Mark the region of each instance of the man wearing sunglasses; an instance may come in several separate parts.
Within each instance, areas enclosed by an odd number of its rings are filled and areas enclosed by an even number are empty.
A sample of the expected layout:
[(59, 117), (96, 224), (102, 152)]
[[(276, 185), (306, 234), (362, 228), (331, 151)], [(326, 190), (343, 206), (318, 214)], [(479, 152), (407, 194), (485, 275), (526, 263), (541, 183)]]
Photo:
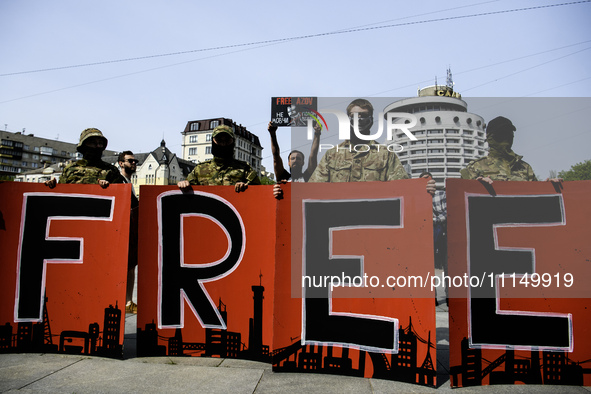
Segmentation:
[[(128, 272), (127, 279), (126, 302), (125, 313), (137, 313), (137, 304), (132, 300), (135, 277), (135, 268), (137, 264), (138, 226), (138, 210), (139, 202), (132, 185), (132, 195), (130, 219), (129, 249), (128, 256)], [(118, 164), (120, 168), (120, 172), (126, 183), (132, 183), (131, 178), (136, 171), (138, 162), (132, 151), (124, 151), (119, 154), (118, 159)]]

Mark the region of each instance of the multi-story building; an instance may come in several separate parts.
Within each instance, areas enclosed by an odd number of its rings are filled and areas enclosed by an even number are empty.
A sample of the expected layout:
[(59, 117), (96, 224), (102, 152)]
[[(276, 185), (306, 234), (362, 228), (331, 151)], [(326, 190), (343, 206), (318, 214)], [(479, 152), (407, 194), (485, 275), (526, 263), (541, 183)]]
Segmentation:
[[(48, 165), (63, 163), (80, 158), (81, 154), (75, 150), (78, 143), (69, 143), (60, 141), (37, 137), (32, 134), (25, 134), (20, 132), (14, 133), (6, 131), (0, 131), (0, 174), (5, 175), (16, 175), (31, 170), (42, 169)], [(105, 151), (105, 154), (117, 154), (113, 151)]]
[(196, 163), (201, 163), (214, 157), (211, 153), (212, 135), (213, 129), (220, 125), (226, 125), (232, 128), (236, 136), (235, 147), (235, 158), (247, 163), (260, 174), (263, 169), (262, 164), (262, 148), (258, 136), (248, 131), (245, 126), (238, 125), (230, 119), (224, 118), (213, 118), (211, 119), (197, 120), (188, 122), (183, 132), (182, 155), (183, 159)]
[(398, 130), (396, 142), (402, 146), (403, 150), (397, 154), (411, 177), (416, 178), (424, 171), (429, 171), (436, 181), (438, 187), (443, 187), (446, 178), (460, 178), (460, 171), (471, 161), (486, 155), (487, 148), (484, 122), (483, 117), (467, 112), (467, 103), (461, 99), (460, 93), (454, 92), (451, 84), (447, 86), (431, 86), (419, 90), (418, 97), (399, 100), (387, 106), (384, 110), (384, 117), (389, 112), (399, 112), (415, 114), (417, 121), (417, 125), (409, 129), (418, 140), (412, 141), (403, 131)]

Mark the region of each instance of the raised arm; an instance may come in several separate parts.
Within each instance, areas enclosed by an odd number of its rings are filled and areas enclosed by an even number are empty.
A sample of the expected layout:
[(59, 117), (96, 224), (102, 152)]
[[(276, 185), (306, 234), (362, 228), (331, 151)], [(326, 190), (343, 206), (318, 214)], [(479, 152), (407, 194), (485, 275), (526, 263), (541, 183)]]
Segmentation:
[(317, 156), (319, 149), (319, 144), (321, 132), (321, 126), (314, 122), (314, 130), (315, 130), (313, 139), (307, 167), (303, 175), (306, 182), (309, 180), (312, 175), (318, 164)]
[(268, 125), (268, 130), (270, 135), (271, 141), (271, 147), (273, 158), (274, 170), (277, 181), (283, 180), (281, 178), (285, 173), (290, 174), (284, 167), (283, 162), (280, 155), (280, 150), (277, 139), (276, 134), (277, 126), (270, 121)]

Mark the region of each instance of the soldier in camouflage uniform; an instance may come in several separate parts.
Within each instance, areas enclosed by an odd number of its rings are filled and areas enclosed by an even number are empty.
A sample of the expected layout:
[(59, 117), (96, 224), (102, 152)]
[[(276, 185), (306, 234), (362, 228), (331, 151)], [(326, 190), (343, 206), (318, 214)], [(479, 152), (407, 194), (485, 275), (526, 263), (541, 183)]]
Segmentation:
[[(63, 171), (58, 183), (65, 184), (98, 184), (103, 188), (107, 188), (110, 183), (125, 183), (118, 169), (114, 166), (101, 160), (101, 156), (107, 145), (108, 141), (103, 135), (101, 131), (95, 128), (87, 128), (81, 134), (80, 139), (77, 149), (83, 155), (83, 159), (77, 161), (68, 165)], [(54, 178), (44, 183), (51, 188), (55, 187), (56, 181)]]
[[(343, 142), (335, 148), (330, 149), (324, 156), (308, 182), (346, 182), (369, 181), (385, 181), (401, 179), (408, 179), (409, 177), (395, 153), (387, 150), (386, 146), (379, 144), (374, 141), (361, 141), (352, 131), (351, 139)], [(359, 132), (363, 134), (369, 134), (373, 121), (373, 107), (370, 102), (364, 99), (356, 99), (347, 108), (347, 114), (353, 123), (353, 114), (358, 113)], [(359, 144), (358, 153), (354, 150)]]
[(514, 137), (515, 127), (509, 119), (499, 116), (489, 122), (486, 129), (487, 133), (487, 140), (489, 147), (489, 155), (471, 162), (460, 172), (463, 179), (478, 179), (492, 184), (493, 181), (538, 181), (531, 166), (522, 160), (522, 156), (515, 154), (511, 149)]
[(212, 153), (214, 158), (205, 162), (198, 164), (188, 176), (186, 180), (178, 183), (178, 187), (184, 191), (190, 189), (190, 185), (234, 185), (236, 192), (244, 191), (250, 185), (260, 185), (260, 181), (256, 172), (245, 162), (234, 159), (234, 154), (235, 140), (233, 130), (228, 126), (222, 125), (215, 128), (212, 134)]

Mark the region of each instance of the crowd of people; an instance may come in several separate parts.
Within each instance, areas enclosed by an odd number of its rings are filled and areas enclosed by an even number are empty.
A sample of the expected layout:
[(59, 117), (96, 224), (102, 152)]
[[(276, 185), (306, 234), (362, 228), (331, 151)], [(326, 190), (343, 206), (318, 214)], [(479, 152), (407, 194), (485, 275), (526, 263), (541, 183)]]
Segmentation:
[[(317, 159), (322, 128), (318, 123), (314, 123), (314, 135), (306, 169), (304, 171), (305, 155), (301, 151), (292, 150), (287, 157), (288, 170), (284, 166), (276, 136), (277, 126), (270, 122), (267, 129), (270, 135), (274, 169), (277, 182), (273, 188), (273, 194), (278, 200), (283, 197), (282, 182), (341, 182), (384, 181), (408, 179), (408, 174), (395, 153), (383, 148), (375, 141), (362, 141), (356, 132), (351, 132), (351, 138), (328, 150), (318, 163)], [(475, 179), (488, 184), (498, 181), (537, 181), (536, 177), (530, 165), (523, 161), (521, 156), (512, 151), (515, 127), (509, 119), (499, 116), (489, 122), (486, 129), (489, 152), (487, 156), (469, 163), (461, 172), (462, 179)], [(191, 185), (219, 185), (234, 186), (236, 192), (243, 192), (251, 185), (261, 185), (256, 171), (248, 164), (234, 158), (235, 136), (231, 127), (222, 124), (213, 130), (211, 151), (213, 159), (197, 164), (185, 180), (178, 182), (178, 188), (184, 192), (191, 190)], [(97, 184), (106, 189), (111, 183), (131, 183), (131, 176), (136, 170), (138, 162), (131, 151), (123, 151), (118, 158), (119, 168), (103, 161), (101, 157), (109, 142), (99, 129), (87, 128), (81, 134), (77, 149), (84, 158), (67, 165), (59, 179), (59, 184)], [(436, 183), (431, 174), (425, 171), (419, 177), (427, 179), (426, 191), (433, 197), (433, 213), (435, 264), (437, 268), (447, 270), (447, 213), (445, 191), (436, 189)], [(126, 313), (137, 313), (137, 305), (132, 299), (137, 261), (137, 215), (139, 202), (132, 188)], [(352, 131), (356, 123), (359, 134), (368, 135), (373, 124), (373, 106), (367, 99), (356, 99), (349, 104), (346, 111), (350, 121)], [(367, 144), (368, 150), (358, 151), (349, 148), (361, 143)], [(51, 188), (55, 188), (58, 182), (54, 178), (44, 183)], [(550, 179), (555, 183), (561, 179)]]

